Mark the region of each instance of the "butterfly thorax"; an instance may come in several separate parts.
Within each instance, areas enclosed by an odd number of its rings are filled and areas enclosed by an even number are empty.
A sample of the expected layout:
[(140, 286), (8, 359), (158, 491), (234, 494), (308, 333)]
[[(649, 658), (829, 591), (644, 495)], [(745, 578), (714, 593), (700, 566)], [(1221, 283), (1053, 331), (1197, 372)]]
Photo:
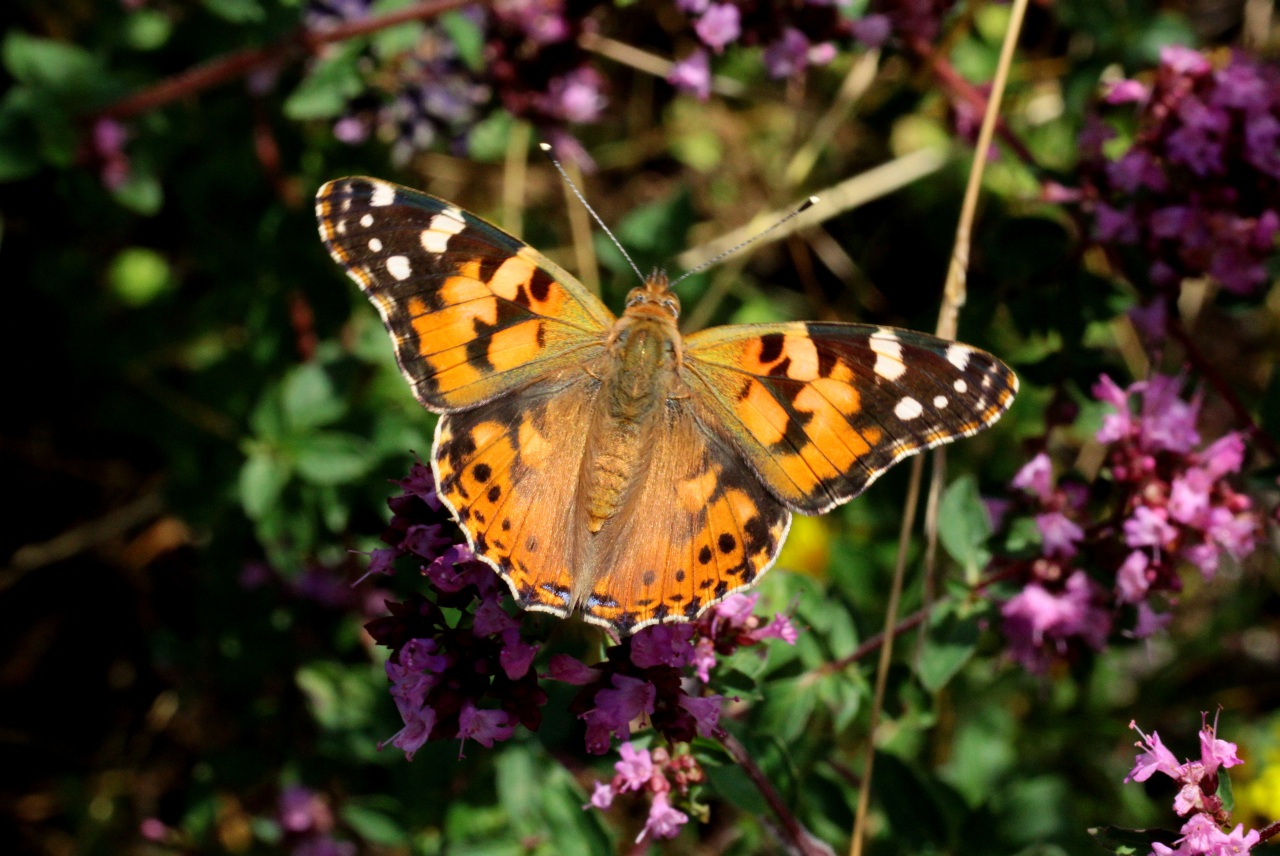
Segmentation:
[(681, 353), (681, 338), (676, 326), (679, 304), (668, 289), (665, 275), (655, 273), (642, 288), (632, 290), (626, 310), (608, 335), (605, 356), (595, 374), (601, 384), (592, 426), (588, 452), (580, 475), (579, 496), (584, 500), (589, 531), (597, 532), (623, 508), (634, 487), (643, 481), (654, 432), (662, 430), (667, 400), (676, 394)]

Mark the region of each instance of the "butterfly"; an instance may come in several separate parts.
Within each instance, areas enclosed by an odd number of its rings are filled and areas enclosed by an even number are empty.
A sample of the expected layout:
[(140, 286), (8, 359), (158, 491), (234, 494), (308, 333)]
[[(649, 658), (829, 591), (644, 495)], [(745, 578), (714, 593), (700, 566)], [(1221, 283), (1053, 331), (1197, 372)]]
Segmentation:
[(474, 554), (497, 570), (523, 608), (566, 617), (572, 613), (625, 634), (658, 622), (692, 620), (713, 604), (757, 581), (773, 565), (787, 535), (792, 513), (820, 514), (855, 497), (903, 457), (976, 433), (996, 421), (1016, 396), (1018, 379), (1004, 363), (984, 351), (914, 331), (857, 324), (806, 322), (722, 326), (682, 337), (677, 328), (680, 304), (662, 272), (630, 292), (619, 318), (574, 277), (527, 244), (449, 202), (378, 179), (353, 177), (328, 182), (317, 193), (316, 213), (325, 247), (377, 308), (390, 335), (400, 369), (421, 405), (439, 414), (431, 460), (441, 499), (458, 521)]

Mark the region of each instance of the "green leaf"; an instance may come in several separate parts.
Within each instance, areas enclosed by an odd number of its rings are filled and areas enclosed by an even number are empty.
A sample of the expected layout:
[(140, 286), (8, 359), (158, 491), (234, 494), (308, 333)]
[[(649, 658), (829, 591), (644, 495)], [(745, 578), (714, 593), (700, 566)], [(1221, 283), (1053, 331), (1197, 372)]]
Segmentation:
[(17, 81), (35, 87), (62, 93), (83, 89), (95, 81), (100, 69), (97, 60), (89, 53), (77, 45), (49, 39), (38, 38), (12, 29), (6, 36), (0, 51), (5, 67)]
[(1222, 801), (1222, 807), (1227, 813), (1231, 813), (1235, 809), (1233, 789), (1229, 773), (1225, 769), (1221, 769), (1218, 774), (1219, 780), (1219, 784), (1216, 794)]
[(1174, 846), (1174, 842), (1180, 837), (1180, 833), (1163, 829), (1130, 829), (1113, 826), (1088, 828), (1088, 832), (1101, 847), (1120, 856), (1135, 856), (1152, 852), (1152, 843), (1159, 842), (1170, 847)]
[(473, 160), (495, 162), (502, 160), (505, 156), (509, 139), (516, 121), (510, 114), (502, 110), (497, 110), (472, 126), (467, 138), (468, 153)]
[(976, 480), (971, 476), (966, 475), (953, 482), (944, 493), (939, 508), (939, 539), (950, 556), (964, 567), (966, 578), (974, 579), (990, 560), (990, 555), (983, 546), (991, 533), (991, 524), (984, 505), (979, 495)]
[(121, 185), (112, 190), (112, 195), (122, 206), (144, 216), (152, 216), (159, 211), (163, 203), (163, 188), (158, 178), (150, 173), (135, 168)]
[(484, 33), (470, 18), (456, 11), (441, 14), (437, 20), (458, 51), (458, 55), (472, 72), (480, 71), (484, 66)]
[(168, 289), (172, 283), (171, 272), (167, 259), (156, 251), (141, 247), (132, 247), (122, 250), (112, 261), (108, 270), (108, 280), (113, 291), (127, 305), (136, 307), (151, 303)]
[(293, 429), (309, 429), (329, 424), (342, 417), (346, 408), (344, 402), (337, 397), (327, 372), (322, 366), (313, 362), (300, 365), (291, 370), (285, 378), (281, 388), (283, 412), (287, 423)]
[(284, 115), (295, 120), (328, 119), (343, 113), (350, 99), (362, 92), (365, 86), (358, 64), (360, 52), (354, 41), (343, 45), (338, 52), (316, 64), (287, 98), (283, 106)]
[(392, 847), (403, 845), (407, 841), (408, 832), (396, 822), (394, 818), (380, 811), (348, 801), (341, 809), (341, 816), (345, 822), (359, 838), (370, 843)]
[(257, 0), (202, 0), (203, 4), (209, 11), (225, 20), (235, 23), (250, 23), (265, 20), (265, 10)]
[(371, 669), (366, 665), (347, 666), (331, 661), (318, 661), (298, 668), (295, 677), (297, 685), (307, 699), (312, 715), (323, 728), (332, 731), (360, 729), (370, 722), (376, 705), (381, 697), (380, 686), (375, 686)]
[(304, 480), (321, 485), (340, 484), (350, 482), (368, 473), (375, 462), (369, 443), (360, 437), (342, 432), (323, 432), (307, 436), (294, 450), (294, 460), (297, 471)]
[(919, 663), (919, 677), (924, 687), (935, 693), (945, 686), (975, 653), (979, 636), (978, 613), (961, 618), (953, 612), (948, 612), (936, 628), (932, 628), (925, 641)]
[(169, 15), (161, 11), (143, 8), (135, 11), (126, 19), (124, 31), (126, 40), (132, 48), (143, 51), (154, 50), (167, 43), (172, 31), (172, 21)]
[(0, 182), (13, 181), (28, 177), (39, 170), (41, 161), (37, 153), (37, 142), (38, 136), (32, 115), (34, 95), (28, 88), (19, 87), (9, 91), (0, 103)]
[(246, 513), (251, 519), (258, 520), (274, 507), (290, 477), (290, 469), (288, 464), (272, 453), (270, 449), (264, 448), (252, 451), (241, 469), (239, 479), (239, 491), (240, 501)]

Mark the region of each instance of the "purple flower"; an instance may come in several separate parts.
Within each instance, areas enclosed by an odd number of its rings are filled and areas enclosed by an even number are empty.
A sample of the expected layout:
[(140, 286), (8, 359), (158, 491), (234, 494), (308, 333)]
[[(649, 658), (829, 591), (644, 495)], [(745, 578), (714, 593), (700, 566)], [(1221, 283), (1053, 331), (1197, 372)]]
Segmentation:
[(709, 97), (711, 85), (711, 76), (708, 53), (702, 49), (698, 49), (685, 58), (674, 63), (667, 77), (667, 81), (678, 90), (692, 94), (704, 101)]
[(1208, 73), (1211, 69), (1211, 65), (1200, 53), (1188, 47), (1177, 45), (1167, 45), (1160, 50), (1160, 60), (1161, 64), (1178, 75), (1198, 75)]
[(1142, 437), (1145, 448), (1154, 451), (1167, 451), (1183, 454), (1191, 451), (1201, 440), (1195, 427), (1200, 405), (1198, 395), (1189, 402), (1179, 397), (1183, 381), (1182, 376), (1154, 375), (1141, 385), (1143, 396), (1142, 417)]
[(645, 826), (635, 840), (638, 843), (647, 836), (654, 838), (674, 838), (684, 824), (688, 822), (688, 816), (670, 806), (669, 798), (666, 792), (655, 793)]
[(892, 24), (888, 16), (883, 14), (870, 14), (851, 22), (850, 26), (854, 38), (869, 48), (879, 48), (887, 42), (891, 34)]
[(759, 641), (769, 638), (778, 638), (791, 645), (795, 644), (798, 639), (799, 633), (788, 616), (777, 612), (771, 622), (748, 634), (749, 638), (753, 641)]
[(503, 741), (508, 739), (514, 734), (514, 724), (508, 712), (497, 710), (478, 709), (471, 700), (466, 700), (459, 715), (459, 729), (458, 733), (464, 744), (467, 739), (472, 739), (488, 748), (492, 748), (495, 741)]
[(1077, 551), (1076, 545), (1084, 538), (1084, 530), (1060, 511), (1056, 511), (1037, 515), (1035, 519), (1042, 538), (1042, 543), (1046, 554), (1067, 557), (1075, 555)]
[(1158, 771), (1176, 779), (1180, 775), (1181, 765), (1171, 751), (1163, 745), (1156, 730), (1149, 736), (1142, 732), (1134, 720), (1128, 726), (1139, 733), (1143, 740), (1134, 745), (1145, 750), (1135, 760), (1135, 765), (1123, 781), (1127, 782), (1133, 781), (1144, 782)]
[(714, 735), (719, 726), (719, 719), (722, 707), (723, 697), (718, 695), (702, 697), (684, 695), (680, 698), (679, 705), (693, 716), (696, 730), (699, 736), (710, 737)]
[(288, 833), (328, 832), (333, 828), (334, 820), (327, 801), (322, 795), (311, 789), (300, 785), (291, 785), (281, 791), (278, 804), (278, 814), (280, 826)]
[(704, 684), (710, 681), (710, 669), (714, 667), (717, 661), (714, 643), (710, 638), (701, 637), (694, 646), (694, 653), (692, 657), (692, 663), (695, 668), (695, 673)]
[(1159, 549), (1169, 544), (1177, 536), (1177, 531), (1167, 522), (1168, 513), (1163, 509), (1155, 509), (1141, 504), (1135, 508), (1131, 517), (1125, 521), (1123, 527), (1126, 543), (1131, 547), (1153, 547)]
[(659, 624), (644, 628), (632, 636), (631, 644), (631, 660), (637, 666), (643, 669), (661, 664), (679, 668), (688, 664), (693, 654), (693, 648), (691, 642), (695, 628), (689, 624)]
[(539, 649), (537, 645), (524, 641), (520, 634), (518, 627), (512, 627), (501, 634), (503, 643), (499, 657), (499, 661), (505, 674), (512, 680), (518, 680), (527, 674)]
[(1280, 120), (1268, 113), (1264, 113), (1248, 117), (1245, 124), (1245, 143), (1244, 154), (1246, 159), (1259, 170), (1275, 178), (1280, 179)]
[(603, 810), (607, 809), (611, 806), (615, 795), (613, 789), (609, 784), (602, 782), (596, 782), (588, 805), (584, 805), (583, 808), (594, 807)]
[(739, 38), (741, 33), (740, 13), (737, 7), (730, 3), (712, 3), (695, 24), (694, 29), (700, 39), (717, 53), (722, 52), (725, 46)]
[(613, 689), (602, 689), (595, 694), (595, 707), (581, 716), (587, 722), (586, 744), (588, 751), (594, 754), (602, 754), (609, 749), (611, 734), (623, 741), (630, 736), (630, 722), (640, 716), (653, 713), (657, 690), (652, 684), (636, 678), (615, 674), (612, 679)]
[(598, 679), (600, 675), (599, 670), (587, 666), (571, 656), (563, 654), (558, 654), (551, 657), (548, 663), (548, 677), (558, 681), (575, 685), (586, 685)]
[(1118, 209), (1100, 201), (1095, 207), (1095, 228), (1097, 240), (1106, 243), (1134, 244), (1137, 240), (1139, 235), (1138, 225), (1131, 208)]
[(1106, 92), (1105, 101), (1110, 104), (1141, 103), (1147, 101), (1151, 94), (1149, 87), (1135, 80), (1123, 79), (1111, 85)]
[(94, 123), (91, 136), (93, 151), (98, 160), (101, 181), (108, 190), (117, 190), (128, 181), (131, 171), (131, 163), (123, 148), (130, 135), (125, 127), (115, 120), (108, 118), (100, 118)]
[(768, 73), (775, 78), (789, 77), (803, 70), (806, 65), (810, 43), (803, 33), (792, 27), (786, 27), (780, 38), (769, 45), (764, 51), (763, 60)]
[(1206, 470), (1199, 468), (1189, 468), (1183, 475), (1174, 478), (1171, 484), (1168, 505), (1168, 514), (1172, 520), (1190, 526), (1200, 526), (1209, 512), (1211, 498), (1210, 494), (1214, 481)]
[(379, 749), (388, 744), (395, 746), (405, 752), (406, 759), (411, 761), (418, 750), (428, 740), (436, 722), (436, 713), (431, 707), (424, 707), (405, 715), (405, 711), (401, 711), (405, 723), (404, 727), (385, 743), (379, 743)]
[(648, 751), (643, 749), (636, 749), (631, 742), (627, 741), (622, 744), (619, 749), (620, 760), (614, 764), (620, 782), (617, 786), (618, 791), (637, 791), (643, 789), (649, 783), (654, 771), (652, 760)]
[(1145, 598), (1150, 588), (1150, 581), (1147, 576), (1146, 572), (1150, 562), (1146, 553), (1138, 549), (1130, 553), (1117, 572), (1116, 588), (1118, 599), (1121, 603), (1139, 603)]
[(592, 67), (582, 66), (563, 76), (552, 79), (548, 86), (543, 109), (550, 115), (575, 123), (591, 123), (599, 119), (607, 103), (602, 91), (603, 81), (599, 73)]
[(1029, 669), (1039, 670), (1045, 665), (1046, 653), (1042, 648), (1049, 646), (1060, 648), (1071, 638), (1078, 637), (1092, 648), (1100, 650), (1110, 630), (1110, 618), (1107, 612), (1093, 604), (1097, 594), (1095, 584), (1081, 571), (1076, 570), (1069, 576), (1061, 592), (1052, 592), (1039, 583), (1032, 582), (1001, 608), (1005, 634), (1009, 639), (1011, 656)]
[(1051, 463), (1048, 455), (1044, 452), (1040, 452), (1021, 468), (1015, 476), (1011, 483), (1013, 487), (1027, 492), (1039, 499), (1042, 503), (1046, 503), (1053, 497), (1053, 481)]

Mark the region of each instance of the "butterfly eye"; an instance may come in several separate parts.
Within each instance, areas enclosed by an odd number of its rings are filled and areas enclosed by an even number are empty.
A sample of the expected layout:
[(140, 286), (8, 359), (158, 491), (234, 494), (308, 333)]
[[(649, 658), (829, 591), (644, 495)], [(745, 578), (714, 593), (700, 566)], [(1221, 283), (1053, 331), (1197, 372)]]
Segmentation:
[(670, 311), (673, 316), (678, 318), (679, 314), (679, 308), (678, 301), (673, 298), (669, 297), (663, 299), (661, 302), (662, 306)]
[(629, 294), (625, 302), (625, 307), (631, 307), (646, 301), (647, 296), (642, 290), (636, 289)]

